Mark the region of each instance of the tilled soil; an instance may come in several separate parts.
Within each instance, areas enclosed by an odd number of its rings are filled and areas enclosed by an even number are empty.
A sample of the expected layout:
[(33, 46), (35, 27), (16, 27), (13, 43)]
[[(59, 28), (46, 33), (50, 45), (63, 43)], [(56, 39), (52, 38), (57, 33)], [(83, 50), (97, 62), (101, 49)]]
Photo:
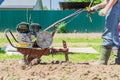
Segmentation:
[[(0, 80), (120, 80), (120, 66), (118, 65), (95, 65), (97, 66), (89, 65), (88, 63), (93, 61), (85, 62), (87, 61), (83, 62), (76, 63), (68, 62), (62, 62), (58, 61), (48, 62), (41, 62), (40, 64), (34, 65), (29, 65), (20, 64), (20, 61), (18, 60), (1, 60), (0, 63)], [(60, 36), (64, 38), (64, 37), (68, 37), (79, 38), (85, 37), (86, 39), (100, 37), (101, 34), (97, 35), (94, 33), (90, 34), (66, 34), (66, 36), (63, 36), (63, 34), (58, 35), (54, 36), (59, 38)], [(68, 44), (71, 45), (77, 45), (75, 44)], [(3, 43), (0, 45), (3, 46)], [(83, 46), (83, 42), (81, 45)], [(85, 44), (84, 42), (84, 46), (86, 46)], [(58, 47), (58, 44), (57, 45)]]
[(43, 62), (39, 64), (30, 66), (26, 66), (22, 64), (21, 63), (20, 65), (18, 60), (4, 60), (0, 61), (0, 80), (120, 80), (120, 66), (118, 65), (101, 65), (97, 66), (99, 65), (93, 66), (94, 65), (89, 65), (88, 62), (81, 62), (77, 63), (65, 62), (67, 63), (63, 62)]

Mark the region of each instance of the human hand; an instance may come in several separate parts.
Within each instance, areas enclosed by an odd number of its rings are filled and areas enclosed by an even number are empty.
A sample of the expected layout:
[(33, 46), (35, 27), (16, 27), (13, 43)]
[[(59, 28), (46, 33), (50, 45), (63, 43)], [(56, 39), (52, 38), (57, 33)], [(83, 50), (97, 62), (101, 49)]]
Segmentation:
[(93, 11), (99, 9), (99, 7), (100, 6), (96, 5), (91, 7), (91, 11)]
[(109, 11), (104, 8), (100, 10), (99, 13), (100, 16), (105, 16), (108, 12)]

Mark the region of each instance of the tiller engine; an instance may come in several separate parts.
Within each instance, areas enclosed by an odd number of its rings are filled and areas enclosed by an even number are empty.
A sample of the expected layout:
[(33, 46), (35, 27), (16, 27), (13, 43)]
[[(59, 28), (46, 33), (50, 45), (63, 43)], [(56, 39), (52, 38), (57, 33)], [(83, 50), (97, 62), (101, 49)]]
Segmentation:
[[(42, 55), (47, 55), (56, 53), (61, 52), (65, 53), (65, 61), (69, 61), (68, 56), (68, 49), (65, 41), (63, 41), (63, 47), (64, 48), (60, 49), (49, 48), (51, 45), (53, 41), (53, 37), (55, 32), (56, 32), (56, 31), (55, 27), (54, 30), (50, 35), (50, 33), (46, 31), (41, 31), (40, 33), (41, 26), (39, 24), (35, 23), (33, 23), (29, 25), (28, 23), (22, 22), (19, 25), (18, 23), (16, 30), (17, 28), (18, 35), (17, 33), (18, 38), (16, 39), (11, 31), (8, 29), (5, 30), (5, 35), (11, 45), (15, 48), (17, 48), (17, 51), (23, 54), (24, 56), (24, 61), (26, 64), (30, 64), (33, 59), (37, 59), (38, 62), (40, 62), (40, 59)], [(12, 43), (12, 40), (11, 42), (9, 35), (8, 37), (8, 32), (10, 33), (13, 38), (16, 42), (16, 45)]]

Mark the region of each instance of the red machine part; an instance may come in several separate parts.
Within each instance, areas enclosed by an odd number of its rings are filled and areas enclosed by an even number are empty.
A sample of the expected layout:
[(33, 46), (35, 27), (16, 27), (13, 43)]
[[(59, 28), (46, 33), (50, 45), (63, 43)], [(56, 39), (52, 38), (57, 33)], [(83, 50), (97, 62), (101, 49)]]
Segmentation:
[(51, 48), (47, 48), (43, 49), (39, 48), (17, 48), (18, 52), (21, 52), (24, 56), (24, 60), (25, 64), (30, 64), (33, 59), (37, 59), (39, 63), (40, 61), (41, 56), (46, 55), (57, 53), (63, 52), (65, 55), (65, 61), (69, 61), (68, 54), (68, 50), (67, 45), (65, 41), (63, 41), (63, 48), (59, 49)]

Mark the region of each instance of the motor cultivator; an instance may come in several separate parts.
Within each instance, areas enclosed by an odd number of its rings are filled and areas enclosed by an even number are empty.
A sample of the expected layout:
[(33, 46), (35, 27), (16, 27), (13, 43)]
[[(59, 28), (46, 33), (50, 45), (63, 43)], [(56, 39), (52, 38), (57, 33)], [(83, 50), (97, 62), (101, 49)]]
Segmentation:
[[(54, 30), (51, 35), (50, 33), (46, 31), (41, 31), (40, 33), (39, 29), (41, 29), (41, 26), (39, 24), (35, 23), (34, 23), (30, 25), (30, 30), (29, 28), (29, 24), (24, 22), (23, 22), (19, 24), (18, 23), (16, 30), (17, 28), (18, 34), (18, 39), (16, 39), (12, 32), (8, 29), (5, 30), (5, 35), (12, 47), (17, 48), (17, 51), (23, 54), (24, 56), (24, 60), (25, 64), (30, 64), (33, 59), (37, 59), (38, 62), (40, 62), (40, 59), (42, 55), (47, 55), (56, 53), (61, 52), (63, 52), (65, 55), (65, 61), (69, 61), (68, 56), (68, 49), (65, 41), (63, 41), (63, 48), (59, 49), (51, 48), (49, 48), (51, 45), (53, 41), (53, 38), (55, 30)], [(8, 35), (8, 31), (9, 32), (14, 40), (15, 42), (16, 40), (16, 45), (12, 43), (11, 39), (10, 41), (10, 36)]]
[[(91, 3), (90, 6), (84, 9), (80, 9), (76, 11), (68, 16), (64, 18), (59, 20), (48, 27), (42, 31), (38, 31), (42, 28), (41, 27), (39, 24), (35, 23), (30, 24), (30, 25), (27, 23), (21, 22), (23, 23), (18, 24), (16, 30), (17, 28), (18, 34), (18, 40), (14, 37), (13, 33), (8, 29), (5, 30), (5, 35), (12, 47), (13, 45), (13, 47), (18, 49), (16, 50), (24, 55), (24, 61), (26, 64), (30, 64), (33, 59), (37, 59), (38, 62), (40, 62), (40, 59), (42, 55), (47, 55), (56, 53), (61, 52), (65, 54), (65, 61), (69, 61), (68, 55), (68, 51), (69, 51), (67, 47), (67, 45), (65, 41), (63, 41), (63, 48), (59, 49), (51, 48), (50, 47), (53, 41), (53, 37), (56, 32), (56, 26), (57, 24), (62, 22), (75, 16), (85, 11), (90, 12), (90, 9)], [(13, 38), (16, 42), (17, 44), (15, 45), (12, 43), (8, 35), (8, 31), (10, 33)], [(53, 28), (53, 32), (51, 34), (47, 31), (50, 29)]]

